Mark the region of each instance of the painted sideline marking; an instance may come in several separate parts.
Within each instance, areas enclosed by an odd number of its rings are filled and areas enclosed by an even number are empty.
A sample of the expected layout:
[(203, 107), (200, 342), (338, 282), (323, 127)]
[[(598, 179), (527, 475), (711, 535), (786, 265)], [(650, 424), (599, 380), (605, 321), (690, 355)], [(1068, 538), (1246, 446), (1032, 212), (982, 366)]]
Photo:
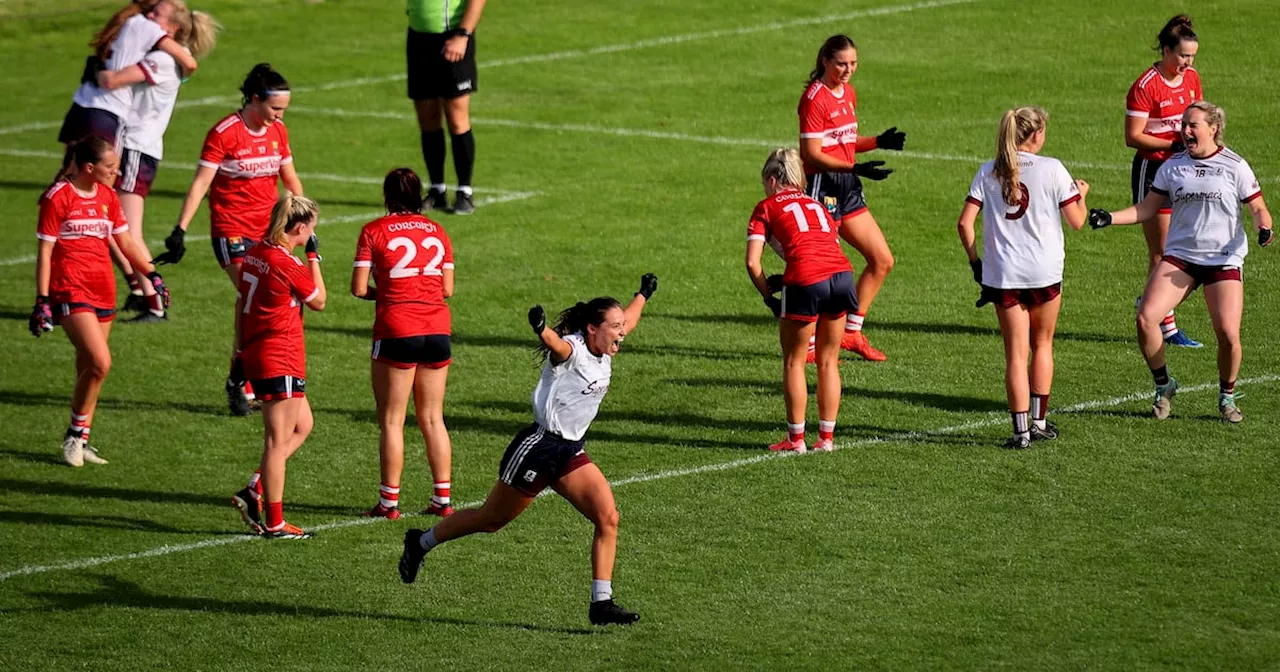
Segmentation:
[[(0, 582), (19, 576), (66, 570), (78, 570), (121, 561), (142, 559), (238, 543), (261, 540), (257, 536), (243, 535), (213, 538), (189, 544), (168, 545), (129, 554), (102, 556), (49, 565), (33, 565), (0, 573)], [(802, 456), (795, 453), (763, 453), (752, 457), (695, 467), (635, 475), (609, 482), (615, 488), (631, 484), (644, 483), (672, 478), (734, 469), (767, 461)], [(897, 442), (910, 442), (968, 430), (1000, 425), (1009, 422), (1007, 413), (994, 412), (978, 420), (933, 430), (911, 431), (880, 437), (871, 437), (838, 445), (840, 450)], [(1069, 414), (1097, 408), (1106, 408), (1149, 398), (1152, 392), (1139, 392), (1106, 399), (1085, 401), (1056, 410), (1052, 414)], [(332, 530), (381, 522), (384, 518), (362, 518), (346, 519), (309, 527), (316, 531)], [(1280, 381), (1280, 375), (1269, 374), (1239, 381), (1240, 385), (1268, 384)], [(1180, 388), (1179, 392), (1185, 394), (1217, 389), (1217, 382)], [(481, 505), (483, 500), (460, 504), (458, 508), (473, 508)], [(407, 513), (404, 517), (422, 515), (415, 513)], [(543, 496), (552, 491), (546, 490), (538, 496)]]

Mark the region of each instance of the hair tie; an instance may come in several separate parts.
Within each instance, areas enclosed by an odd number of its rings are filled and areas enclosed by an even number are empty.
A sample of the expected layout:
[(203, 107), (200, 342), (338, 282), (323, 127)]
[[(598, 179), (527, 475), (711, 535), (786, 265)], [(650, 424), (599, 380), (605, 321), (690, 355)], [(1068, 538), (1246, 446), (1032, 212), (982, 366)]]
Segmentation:
[(263, 92), (264, 96), (290, 94), (290, 90), (287, 89), (283, 90), (266, 90)]

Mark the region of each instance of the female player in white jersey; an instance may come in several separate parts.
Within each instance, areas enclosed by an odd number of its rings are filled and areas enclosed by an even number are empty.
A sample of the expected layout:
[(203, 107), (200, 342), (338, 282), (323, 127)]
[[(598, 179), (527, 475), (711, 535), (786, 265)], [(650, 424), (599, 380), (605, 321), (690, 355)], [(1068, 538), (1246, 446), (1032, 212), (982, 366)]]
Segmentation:
[(624, 309), (614, 298), (600, 297), (562, 311), (557, 325), (548, 329), (542, 306), (529, 310), (529, 323), (539, 338), (545, 361), (532, 399), (536, 423), (519, 432), (507, 448), (499, 467), (499, 479), (480, 508), (457, 511), (425, 532), (414, 528), (406, 532), (398, 569), (404, 583), (414, 583), (425, 555), (439, 544), (478, 532), (496, 532), (520, 515), (543, 489), (550, 486), (592, 522), (595, 528), (592, 550), (592, 597), (588, 617), (594, 625), (634, 623), (640, 617), (613, 602), (611, 582), (616, 552), (618, 516), (609, 482), (585, 453), (583, 438), (610, 386), (612, 360), (626, 334), (637, 325), (644, 307), (657, 288), (657, 277), (648, 273), (642, 277), (639, 291)]
[[(1005, 348), (1007, 396), (1014, 432), (1006, 447), (1018, 449), (1027, 448), (1032, 440), (1057, 439), (1058, 431), (1045, 417), (1054, 371), (1052, 344), (1059, 313), (1065, 253), (1061, 221), (1064, 217), (1073, 230), (1082, 229), (1088, 215), (1084, 200), (1089, 188), (1085, 181), (1074, 181), (1059, 160), (1038, 154), (1045, 143), (1047, 115), (1039, 107), (1021, 107), (1004, 113), (998, 130), (995, 159), (982, 165), (973, 180), (958, 222), (958, 231), (976, 282), (983, 288), (981, 302), (995, 303)], [(976, 247), (974, 226), (979, 213), (982, 217), (984, 264)]]
[[(153, 50), (137, 63), (118, 70), (102, 70), (97, 77), (99, 87), (108, 91), (128, 87), (133, 89), (131, 106), (124, 121), (120, 173), (115, 186), (136, 244), (143, 249), (147, 249), (143, 233), (144, 206), (163, 154), (163, 138), (175, 107), (180, 85), (186, 74), (171, 55), (161, 50)], [(169, 19), (174, 39), (194, 56), (201, 59), (214, 49), (220, 25), (207, 13), (190, 11), (184, 4), (178, 4)], [(153, 322), (166, 320), (165, 308), (157, 302), (155, 291), (141, 274), (134, 273), (134, 282), (130, 282), (132, 291), (126, 309), (135, 308), (144, 311), (131, 322)]]
[[(1126, 97), (1125, 145), (1136, 150), (1131, 171), (1132, 203), (1137, 204), (1143, 201), (1161, 164), (1182, 148), (1180, 129), (1183, 112), (1191, 102), (1205, 98), (1198, 72), (1192, 65), (1198, 51), (1198, 38), (1187, 15), (1181, 14), (1171, 18), (1158, 34), (1156, 48), (1162, 57), (1143, 73), (1131, 86)], [(1155, 215), (1143, 222), (1143, 230), (1148, 249), (1148, 271), (1153, 270), (1160, 262), (1169, 225), (1169, 208), (1161, 208)], [(1167, 344), (1198, 349), (1201, 345), (1178, 328), (1174, 314), (1171, 310), (1161, 321), (1161, 331)]]
[(1102, 210), (1090, 210), (1090, 225), (1095, 228), (1146, 221), (1164, 206), (1173, 209), (1160, 263), (1151, 271), (1139, 305), (1137, 325), (1140, 348), (1156, 383), (1152, 414), (1159, 419), (1168, 418), (1179, 383), (1168, 374), (1160, 326), (1163, 316), (1187, 298), (1201, 284), (1218, 343), (1217, 358), (1220, 379), (1219, 412), (1223, 422), (1238, 423), (1244, 418), (1236, 403), (1235, 385), (1241, 362), (1240, 328), (1244, 300), (1242, 266), (1248, 251), (1248, 238), (1240, 218), (1240, 203), (1247, 205), (1257, 230), (1259, 246), (1269, 246), (1273, 235), (1272, 220), (1253, 170), (1243, 158), (1222, 144), (1226, 121), (1224, 110), (1204, 100), (1192, 103), (1183, 114), (1181, 136), (1187, 150), (1175, 154), (1158, 170), (1146, 198), (1140, 204), (1112, 213)]

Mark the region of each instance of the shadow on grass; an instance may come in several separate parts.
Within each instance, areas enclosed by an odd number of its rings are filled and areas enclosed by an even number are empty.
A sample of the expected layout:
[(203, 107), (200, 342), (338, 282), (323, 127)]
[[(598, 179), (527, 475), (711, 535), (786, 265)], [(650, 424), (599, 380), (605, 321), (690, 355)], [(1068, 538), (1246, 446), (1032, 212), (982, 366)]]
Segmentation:
[[(897, 390), (876, 390), (845, 385), (842, 389), (842, 394), (852, 401), (859, 397), (894, 400), (909, 404), (953, 412), (986, 412), (1007, 410), (1005, 401), (960, 395), (950, 395), (934, 392), (921, 392)], [(676, 385), (696, 387), (719, 387), (745, 389), (781, 395), (781, 382), (737, 379), (729, 378), (690, 378), (688, 379), (671, 379), (664, 381)], [(842, 398), (842, 404), (847, 400)]]
[(105, 575), (92, 575), (101, 585), (96, 591), (77, 593), (38, 591), (28, 592), (26, 596), (42, 600), (46, 603), (33, 611), (55, 611), (72, 612), (85, 609), (102, 608), (148, 609), (205, 613), (219, 613), (248, 616), (282, 616), (320, 619), (339, 618), (368, 619), (418, 624), (429, 623), (532, 631), (553, 634), (586, 635), (608, 634), (607, 630), (597, 629), (559, 627), (517, 622), (425, 616), (418, 617), (367, 611), (352, 610), (259, 600), (228, 600), (209, 597), (158, 594), (149, 592), (136, 583)]
[[(165, 491), (74, 483), (51, 483), (47, 481), (31, 481), (0, 477), (0, 492), (40, 495), (55, 495), (80, 498), (98, 498), (124, 501), (223, 507), (232, 510), (230, 491), (225, 495), (211, 495), (177, 490)], [(310, 504), (290, 499), (287, 506), (292, 510), (348, 516), (354, 511), (361, 509), (360, 505)]]
[(51, 526), (94, 527), (94, 528), (179, 534), (218, 535), (243, 534), (243, 532), (230, 532), (226, 530), (203, 530), (181, 529), (150, 520), (129, 518), (122, 516), (100, 515), (75, 515), (53, 514), (44, 512), (0, 510), (0, 524), (11, 523)]
[[(188, 413), (231, 417), (221, 405), (204, 405), (160, 399), (123, 399), (107, 397), (99, 397), (98, 408), (129, 410), (147, 410), (166, 409)], [(0, 390), (0, 405), (21, 406), (47, 406), (64, 407), (69, 406), (71, 399), (69, 387), (66, 395), (27, 392), (16, 390)]]
[(58, 448), (54, 447), (48, 452), (43, 452), (39, 453), (9, 449), (7, 448), (0, 448), (0, 456), (13, 458), (39, 464), (47, 464), (60, 466), (64, 466), (65, 463)]
[(31, 313), (18, 310), (12, 310), (6, 309), (4, 310), (0, 310), (0, 320), (8, 320), (25, 322), (29, 320)]

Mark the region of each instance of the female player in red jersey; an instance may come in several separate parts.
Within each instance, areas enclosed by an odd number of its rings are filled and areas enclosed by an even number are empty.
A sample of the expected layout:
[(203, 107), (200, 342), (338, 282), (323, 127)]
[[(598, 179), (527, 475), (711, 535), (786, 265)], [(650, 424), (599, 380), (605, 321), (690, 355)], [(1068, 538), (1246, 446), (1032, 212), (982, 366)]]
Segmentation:
[(1203, 285), (1205, 301), (1217, 339), (1217, 362), (1220, 380), (1218, 408), (1222, 422), (1239, 423), (1244, 417), (1237, 405), (1235, 387), (1242, 359), (1240, 332), (1244, 301), (1242, 266), (1248, 251), (1248, 237), (1240, 217), (1241, 203), (1249, 209), (1262, 248), (1273, 241), (1273, 221), (1250, 163), (1222, 144), (1226, 121), (1225, 110), (1203, 99), (1191, 104), (1183, 114), (1180, 134), (1186, 149), (1176, 153), (1160, 167), (1143, 202), (1114, 213), (1099, 209), (1089, 211), (1090, 224), (1094, 229), (1113, 224), (1130, 224), (1148, 220), (1159, 208), (1171, 207), (1171, 217), (1161, 261), (1150, 274), (1138, 307), (1137, 328), (1140, 348), (1152, 374), (1155, 387), (1153, 414), (1156, 419), (1167, 419), (1179, 383), (1169, 375), (1160, 326), (1161, 317), (1181, 303), (1198, 287)]
[(452, 514), (450, 495), (451, 446), (443, 415), (443, 402), (451, 355), (451, 314), (446, 300), (454, 291), (454, 264), (450, 240), (443, 227), (420, 214), (424, 206), (420, 177), (408, 168), (393, 169), (384, 180), (383, 192), (387, 215), (365, 225), (358, 239), (350, 288), (355, 297), (376, 302), (371, 365), (372, 384), (379, 419), (381, 480), (378, 504), (365, 515), (399, 519), (400, 484), (404, 460), (404, 423), (410, 394), (414, 397), (416, 418), (424, 438), (434, 483), (433, 498), (424, 513), (445, 516)]
[[(234, 286), (239, 287), (239, 274), (246, 252), (267, 234), (273, 206), (278, 198), (278, 181), (292, 194), (302, 195), (303, 189), (294, 166), (286, 129), (282, 118), (290, 102), (289, 83), (268, 64), (262, 62), (252, 69), (242, 84), (243, 104), (241, 109), (218, 122), (207, 134), (196, 173), (182, 207), (178, 223), (165, 241), (167, 251), (157, 258), (176, 264), (185, 253), (185, 233), (202, 200), (209, 193), (213, 252)], [(247, 415), (250, 411), (251, 384), (247, 386), (238, 355), (234, 354), (225, 388), (229, 407), (233, 415)]]
[(495, 533), (517, 517), (548, 487), (566, 499), (595, 526), (591, 555), (592, 576), (589, 618), (594, 625), (629, 624), (639, 621), (639, 615), (616, 604), (612, 596), (612, 575), (615, 563), (619, 519), (610, 483), (585, 452), (584, 437), (610, 387), (613, 359), (626, 335), (638, 324), (644, 307), (658, 287), (657, 276), (648, 273), (641, 278), (640, 289), (624, 309), (614, 298), (602, 297), (579, 303), (561, 313), (557, 325), (548, 329), (544, 307), (537, 305), (528, 312), (529, 324), (539, 339), (539, 351), (544, 358), (542, 373), (533, 394), (534, 424), (520, 431), (509, 444), (499, 466), (499, 478), (481, 507), (463, 510), (442, 520), (429, 530), (407, 529), (398, 568), (403, 583), (415, 582), (425, 556), (439, 544), (477, 533)]
[[(243, 519), (255, 532), (270, 538), (305, 539), (311, 535), (283, 520), (282, 505), (287, 460), (301, 445), (313, 427), (313, 415), (306, 396), (305, 343), (301, 304), (317, 312), (325, 308), (326, 294), (314, 232), (318, 211), (314, 200), (286, 192), (271, 211), (269, 230), (243, 259), (239, 282), (236, 340), (244, 370), (262, 401), (265, 445), (259, 469), (233, 500)], [(293, 256), (293, 248), (306, 244), (306, 263)]]
[(874, 137), (859, 137), (855, 92), (849, 80), (857, 68), (857, 47), (849, 37), (836, 34), (822, 45), (805, 91), (798, 105), (800, 124), (800, 153), (808, 186), (808, 195), (824, 205), (839, 224), (840, 236), (864, 256), (866, 266), (857, 281), (858, 309), (849, 313), (840, 346), (870, 361), (885, 361), (884, 353), (872, 347), (862, 332), (864, 318), (894, 263), (894, 258), (881, 230), (865, 204), (860, 176), (875, 180), (883, 180), (893, 171), (881, 168), (883, 162), (856, 163), (856, 154), (876, 149), (903, 150), (906, 134), (893, 127)]
[(145, 272), (159, 294), (167, 300), (168, 290), (143, 251), (137, 248), (128, 234), (128, 225), (112, 185), (118, 172), (119, 158), (108, 142), (92, 136), (71, 145), (59, 176), (40, 199), (36, 272), (36, 301), (29, 323), (30, 332), (37, 337), (61, 324), (76, 350), (76, 382), (71, 405), (71, 420), (63, 441), (63, 459), (72, 466), (106, 463), (88, 443), (99, 394), (112, 362), (108, 342), (115, 311), (115, 282), (107, 241), (111, 237), (136, 268)]
[[(852, 267), (840, 248), (836, 222), (822, 204), (802, 192), (805, 183), (799, 154), (793, 149), (777, 149), (772, 151), (762, 169), (762, 181), (766, 196), (753, 211), (747, 233), (746, 266), (752, 282), (779, 320), (779, 330), (784, 359), (783, 383), (788, 433), (787, 438), (769, 448), (774, 451), (785, 450), (804, 452), (807, 387), (804, 367), (808, 342), (816, 336), (820, 434), (814, 450), (833, 451), (833, 436), (842, 390), (837, 358), (847, 313), (858, 310)], [(786, 264), (781, 300), (772, 296), (760, 262), (765, 243), (775, 241)]]
[[(1162, 57), (1143, 73), (1130, 88), (1126, 98), (1125, 145), (1136, 150), (1131, 171), (1132, 203), (1137, 204), (1145, 200), (1159, 167), (1175, 153), (1182, 150), (1181, 131), (1183, 113), (1192, 102), (1205, 99), (1198, 73), (1192, 65), (1198, 51), (1198, 38), (1187, 15), (1180, 14), (1170, 19), (1159, 33), (1156, 48)], [(1170, 209), (1165, 207), (1143, 222), (1143, 230), (1148, 250), (1148, 269), (1151, 273), (1160, 263), (1170, 222)], [(1197, 349), (1202, 346), (1178, 328), (1172, 309), (1161, 321), (1161, 333), (1166, 344)]]
[[(1006, 447), (1017, 449), (1028, 448), (1032, 440), (1050, 440), (1058, 438), (1057, 428), (1045, 419), (1054, 371), (1053, 340), (1060, 308), (1065, 251), (1061, 220), (1065, 219), (1074, 230), (1082, 229), (1088, 215), (1084, 200), (1090, 185), (1073, 179), (1059, 160), (1039, 154), (1045, 142), (1047, 115), (1039, 107), (1023, 107), (1005, 112), (999, 126), (994, 160), (984, 163), (975, 175), (958, 221), (959, 237), (968, 257), (975, 281), (983, 288), (980, 304), (994, 302), (1005, 348), (1007, 396), (1014, 432)], [(981, 212), (985, 262), (978, 256), (974, 226)]]

